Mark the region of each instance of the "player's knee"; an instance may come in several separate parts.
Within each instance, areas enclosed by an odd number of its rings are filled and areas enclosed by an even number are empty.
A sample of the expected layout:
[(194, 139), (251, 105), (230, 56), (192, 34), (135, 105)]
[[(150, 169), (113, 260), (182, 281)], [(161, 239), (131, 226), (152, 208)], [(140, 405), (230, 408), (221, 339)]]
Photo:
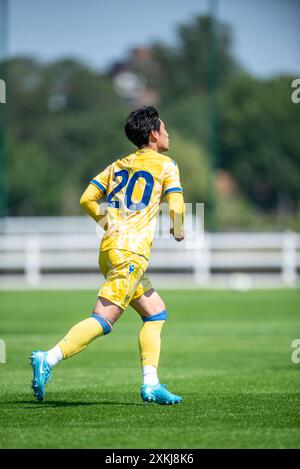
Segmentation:
[(165, 321), (167, 317), (167, 312), (165, 308), (164, 310), (160, 312), (146, 317), (142, 317), (143, 322), (158, 321)]
[(92, 317), (95, 319), (96, 319), (103, 329), (104, 335), (110, 334), (109, 333), (113, 330), (113, 326), (112, 322), (97, 313), (94, 313), (90, 316)]

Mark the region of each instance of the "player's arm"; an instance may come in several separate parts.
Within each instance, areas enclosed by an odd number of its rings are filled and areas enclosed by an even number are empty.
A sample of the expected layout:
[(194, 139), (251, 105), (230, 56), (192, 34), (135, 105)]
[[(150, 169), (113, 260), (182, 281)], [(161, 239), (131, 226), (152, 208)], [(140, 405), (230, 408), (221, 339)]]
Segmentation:
[(108, 184), (109, 176), (109, 166), (106, 169), (93, 179), (91, 181), (89, 185), (82, 195), (80, 200), (80, 204), (83, 209), (101, 226), (105, 229), (107, 228), (107, 211), (103, 212), (98, 202), (103, 197), (106, 192)]
[(184, 238), (184, 217), (185, 211), (184, 198), (182, 192), (171, 192), (166, 195), (166, 199), (169, 206), (169, 210), (171, 219), (173, 224), (172, 229), (171, 227), (170, 232), (174, 237), (176, 241), (182, 241)]
[(175, 161), (171, 160), (167, 162), (165, 167), (164, 178), (164, 194), (166, 198), (169, 208), (170, 215), (173, 225), (170, 231), (176, 240), (176, 241), (180, 241), (184, 239), (184, 216), (185, 208), (183, 194), (183, 190), (181, 186), (180, 179), (179, 170), (177, 165)]
[(100, 207), (98, 203), (103, 196), (103, 192), (92, 184), (89, 185), (82, 195), (80, 201), (81, 206), (86, 212), (89, 215), (98, 223), (104, 215), (100, 211)]

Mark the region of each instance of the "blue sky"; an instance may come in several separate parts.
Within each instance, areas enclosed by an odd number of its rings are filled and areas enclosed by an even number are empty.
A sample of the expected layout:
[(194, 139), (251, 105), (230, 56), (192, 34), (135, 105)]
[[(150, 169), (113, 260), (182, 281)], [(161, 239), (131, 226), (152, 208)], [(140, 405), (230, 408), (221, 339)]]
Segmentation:
[[(195, 15), (207, 12), (209, 8), (209, 0), (69, 0), (9, 0), (10, 7), (9, 16), (9, 55), (27, 54), (35, 56), (43, 61), (47, 61), (68, 56), (79, 58), (96, 68), (104, 70), (112, 61), (121, 59), (132, 47), (150, 44), (154, 41), (162, 41), (168, 44), (174, 44), (176, 37), (176, 26), (181, 23), (191, 21)], [(233, 28), (233, 52), (238, 61), (251, 72), (259, 76), (268, 76), (279, 73), (289, 72), (300, 77), (300, 0), (218, 0), (218, 18), (231, 24)]]

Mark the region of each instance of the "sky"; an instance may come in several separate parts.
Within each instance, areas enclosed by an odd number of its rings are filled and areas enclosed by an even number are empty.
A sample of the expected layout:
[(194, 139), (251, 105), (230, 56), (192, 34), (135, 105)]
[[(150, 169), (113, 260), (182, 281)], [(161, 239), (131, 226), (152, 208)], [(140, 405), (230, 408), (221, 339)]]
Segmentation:
[[(180, 24), (192, 21), (195, 16), (209, 11), (210, 0), (40, 0), (9, 0), (9, 23), (8, 52), (10, 56), (27, 54), (43, 61), (51, 61), (64, 57), (78, 58), (95, 68), (104, 71), (113, 61), (122, 60), (131, 48), (138, 46), (147, 46), (155, 41), (159, 41), (169, 45), (176, 44), (176, 27)], [(250, 72), (258, 76), (266, 77), (281, 73), (290, 73), (296, 77), (300, 75), (300, 0), (211, 0), (217, 2), (217, 18), (228, 23), (233, 27), (233, 53), (237, 60)]]

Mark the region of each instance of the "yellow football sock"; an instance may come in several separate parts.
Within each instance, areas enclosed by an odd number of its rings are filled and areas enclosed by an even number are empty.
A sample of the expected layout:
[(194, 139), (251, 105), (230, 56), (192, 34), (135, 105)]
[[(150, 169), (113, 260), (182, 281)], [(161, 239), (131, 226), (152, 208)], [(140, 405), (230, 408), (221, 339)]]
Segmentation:
[(100, 323), (92, 317), (88, 317), (90, 318), (84, 320), (73, 326), (64, 338), (57, 344), (60, 348), (63, 354), (64, 359), (69, 358), (79, 352), (83, 350), (95, 339), (100, 336), (104, 335), (104, 330)]
[(160, 352), (161, 340), (160, 336), (162, 328), (166, 320), (155, 320), (153, 321), (148, 321), (144, 322), (139, 335), (139, 342), (141, 365), (143, 367), (147, 365), (151, 365), (157, 368), (158, 367)]

